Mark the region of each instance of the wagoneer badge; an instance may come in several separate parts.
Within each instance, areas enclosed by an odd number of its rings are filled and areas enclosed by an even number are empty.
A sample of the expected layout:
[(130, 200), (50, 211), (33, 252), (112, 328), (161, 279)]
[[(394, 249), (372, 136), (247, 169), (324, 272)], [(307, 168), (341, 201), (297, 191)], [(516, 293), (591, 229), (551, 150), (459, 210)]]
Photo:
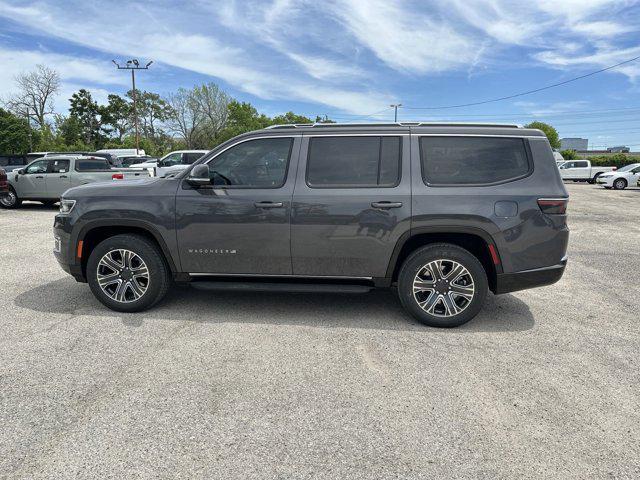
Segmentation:
[(234, 249), (188, 249), (189, 254), (190, 253), (199, 254), (235, 254), (238, 252)]

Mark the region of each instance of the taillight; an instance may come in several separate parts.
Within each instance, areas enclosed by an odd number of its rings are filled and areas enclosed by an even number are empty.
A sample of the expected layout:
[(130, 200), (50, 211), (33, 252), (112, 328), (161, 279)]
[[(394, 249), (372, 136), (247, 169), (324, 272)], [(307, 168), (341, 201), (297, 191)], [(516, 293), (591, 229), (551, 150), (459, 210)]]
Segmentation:
[(536, 200), (542, 212), (546, 214), (565, 214), (567, 209), (568, 202), (569, 198), (544, 198)]
[(123, 180), (124, 178), (124, 174), (122, 173), (115, 173), (113, 174), (112, 175), (112, 180)]
[(615, 165), (612, 169), (612, 171), (616, 171), (617, 169), (617, 168)]

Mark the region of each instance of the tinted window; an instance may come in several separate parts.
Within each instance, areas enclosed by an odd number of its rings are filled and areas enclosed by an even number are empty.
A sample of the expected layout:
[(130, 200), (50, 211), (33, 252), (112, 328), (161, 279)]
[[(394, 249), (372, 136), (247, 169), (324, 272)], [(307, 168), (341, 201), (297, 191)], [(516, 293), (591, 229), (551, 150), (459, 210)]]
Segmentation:
[(16, 156), (0, 156), (0, 166), (17, 165), (24, 165), (25, 163), (25, 159), (24, 157)]
[(51, 160), (49, 161), (50, 165), (50, 169), (51, 173), (64, 173), (69, 171), (70, 165), (70, 161), (68, 160)]
[(203, 153), (185, 153), (183, 156), (183, 163), (188, 164), (193, 164), (193, 163), (204, 155)]
[(388, 187), (397, 185), (399, 180), (401, 149), (400, 137), (364, 137), (316, 137), (310, 139), (307, 169), (307, 183), (313, 187), (381, 186)]
[(212, 184), (219, 186), (232, 186), (262, 188), (277, 188), (284, 185), (293, 139), (289, 138), (269, 138), (246, 141), (230, 148), (209, 162), (209, 174)]
[(588, 162), (586, 161), (577, 161), (579, 162), (575, 162), (574, 167), (583, 168), (588, 167)]
[(77, 159), (76, 162), (76, 167), (75, 167), (77, 171), (105, 170), (110, 170), (111, 167), (108, 161), (104, 159)]
[(466, 184), (486, 184), (504, 181), (517, 178), (526, 175), (530, 169), (523, 138), (461, 137), (421, 137), (420, 142), (421, 159), (423, 180), (429, 184), (445, 185)]

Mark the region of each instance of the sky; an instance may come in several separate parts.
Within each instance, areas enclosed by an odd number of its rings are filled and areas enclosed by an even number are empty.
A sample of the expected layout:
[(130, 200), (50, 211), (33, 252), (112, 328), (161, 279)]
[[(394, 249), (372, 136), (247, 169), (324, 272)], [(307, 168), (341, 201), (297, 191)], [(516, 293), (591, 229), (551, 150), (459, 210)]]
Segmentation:
[(552, 89), (499, 102), (460, 108), (440, 108), (511, 95), (571, 79), (640, 55), (640, 1), (592, 0), (299, 0), (195, 1), (157, 0), (153, 2), (50, 0), (32, 2), (0, 0), (0, 99), (15, 91), (15, 75), (43, 64), (58, 71), (63, 81), (55, 110), (66, 113), (70, 95), (80, 88), (89, 89), (97, 100), (103, 102), (109, 93), (125, 93), (130, 87), (130, 77), (111, 63), (137, 57), (142, 64), (154, 60), (149, 70), (137, 75), (137, 88), (165, 94), (206, 82), (215, 82), (237, 100), (251, 102), (260, 112), (271, 115), (292, 111), (310, 116), (324, 115), (341, 122), (394, 120), (391, 104), (400, 103), (398, 121), (469, 121), (526, 123), (535, 119), (553, 124), (564, 137), (580, 136), (589, 138), (591, 148), (628, 144), (640, 151), (640, 60)]

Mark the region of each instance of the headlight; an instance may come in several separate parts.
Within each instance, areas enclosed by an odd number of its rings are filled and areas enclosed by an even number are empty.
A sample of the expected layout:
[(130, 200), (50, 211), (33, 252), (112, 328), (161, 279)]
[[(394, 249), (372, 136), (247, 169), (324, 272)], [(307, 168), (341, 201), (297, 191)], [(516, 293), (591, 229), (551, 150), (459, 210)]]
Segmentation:
[(73, 209), (76, 203), (76, 200), (61, 199), (60, 204), (60, 213), (62, 214), (66, 214), (70, 213)]

